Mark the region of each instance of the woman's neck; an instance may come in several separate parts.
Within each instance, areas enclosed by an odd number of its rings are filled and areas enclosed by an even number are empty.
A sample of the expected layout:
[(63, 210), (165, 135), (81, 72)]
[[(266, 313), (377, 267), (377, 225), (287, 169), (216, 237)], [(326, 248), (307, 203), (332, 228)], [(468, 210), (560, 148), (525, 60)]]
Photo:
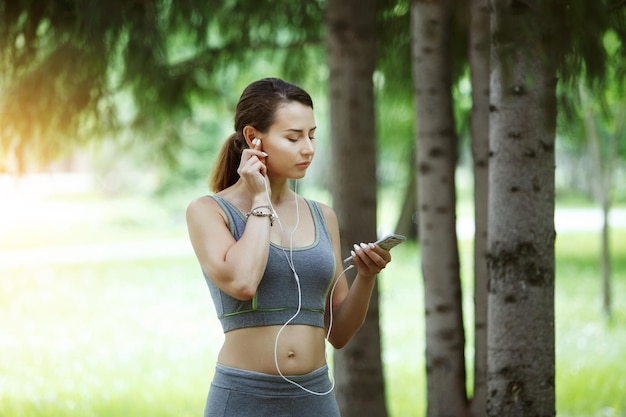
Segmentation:
[[(276, 206), (280, 205), (284, 201), (293, 199), (293, 195), (288, 185), (287, 179), (278, 181), (276, 180), (268, 179), (267, 181), (268, 191), (270, 192), (271, 200), (271, 204)], [(250, 199), (247, 188), (241, 179), (237, 183), (225, 191), (227, 195), (231, 195), (231, 199), (233, 199), (241, 202), (243, 207), (246, 204), (245, 201)]]
[(292, 192), (289, 187), (287, 179), (280, 181), (270, 180), (268, 181), (271, 192), (271, 200), (272, 204), (277, 205), (287, 198), (293, 199)]

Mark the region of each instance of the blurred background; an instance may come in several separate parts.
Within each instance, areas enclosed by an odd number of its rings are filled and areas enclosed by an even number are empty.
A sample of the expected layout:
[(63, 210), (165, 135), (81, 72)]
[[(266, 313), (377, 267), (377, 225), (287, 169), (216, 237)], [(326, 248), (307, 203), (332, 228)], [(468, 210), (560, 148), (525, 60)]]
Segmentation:
[[(208, 193), (207, 179), (217, 152), (233, 129), (234, 106), (244, 86), (265, 76), (283, 77), (304, 87), (313, 97), (318, 128), (316, 158), (305, 179), (298, 184), (299, 194), (331, 204), (329, 95), (323, 21), (325, 2), (281, 2), (260, 5), (246, 2), (134, 1), (117, 2), (1, 1), (0, 149), (0, 417), (62, 416), (201, 416), (222, 334), (208, 290), (187, 239), (185, 208), (193, 198)], [(575, 103), (559, 114), (556, 153), (556, 280), (557, 404), (558, 416), (626, 417), (626, 306), (622, 299), (626, 289), (626, 103), (619, 87), (623, 58), (608, 64), (612, 78), (598, 90), (586, 90), (578, 85), (560, 88), (558, 97)], [(397, 27), (408, 22), (408, 2), (389, 2), (380, 13), (380, 42), (388, 42), (375, 78), (377, 134), (378, 232), (416, 229), (415, 207), (409, 207), (409, 227), (402, 220), (414, 172), (414, 103), (406, 83), (410, 76), (407, 33)], [(408, 243), (394, 249), (394, 261), (381, 277), (381, 329), (389, 414), (394, 417), (422, 417), (425, 411), (423, 296), (418, 245), (414, 233)], [(468, 68), (459, 67), (453, 87), (455, 117), (459, 131), (459, 158), (457, 168), (457, 221), (465, 302), (471, 304), (472, 247), (474, 230), (472, 162), (468, 124), (472, 103)], [(618, 37), (608, 29), (601, 41), (607, 51), (623, 49)], [(610, 269), (610, 286), (603, 281), (603, 260)], [(602, 230), (608, 231), (608, 246), (602, 246)], [(473, 314), (469, 307), (464, 313), (469, 323)]]

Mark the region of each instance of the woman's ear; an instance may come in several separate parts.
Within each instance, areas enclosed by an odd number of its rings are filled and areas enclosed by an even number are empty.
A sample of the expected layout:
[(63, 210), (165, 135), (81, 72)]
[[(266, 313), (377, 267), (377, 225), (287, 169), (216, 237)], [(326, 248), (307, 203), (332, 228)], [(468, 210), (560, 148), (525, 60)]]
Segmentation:
[(247, 145), (250, 148), (254, 147), (253, 140), (258, 137), (258, 133), (254, 127), (250, 126), (245, 126), (242, 132)]

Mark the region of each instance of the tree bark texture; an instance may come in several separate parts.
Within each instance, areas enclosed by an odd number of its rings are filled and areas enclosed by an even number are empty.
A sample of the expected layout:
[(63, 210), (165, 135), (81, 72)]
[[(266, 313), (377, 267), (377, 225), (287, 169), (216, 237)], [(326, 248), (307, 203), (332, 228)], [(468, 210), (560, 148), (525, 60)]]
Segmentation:
[(492, 55), (490, 123), (489, 209), (488, 263), (489, 269), (488, 332), (488, 384), (487, 415), (493, 417), (551, 417), (555, 415), (554, 262), (554, 188), (556, 105), (556, 73), (547, 29), (550, 23), (542, 9), (545, 5), (539, 0), (491, 0)]
[(487, 285), (488, 279), (487, 258), (488, 185), (489, 140), (489, 90), (490, 70), (489, 65), (490, 43), (490, 17), (488, 0), (470, 0), (469, 57), (472, 89), (471, 134), (471, 141), (473, 160), (474, 186), (474, 212), (475, 222), (474, 255), (474, 368), (473, 394), (470, 408), (472, 417), (483, 417), (486, 413), (487, 372)]
[(448, 0), (430, 1), (413, 0), (411, 4), (412, 61), (416, 105), (419, 233), (424, 284), (426, 324), (427, 417), (456, 417), (465, 416), (467, 405), (462, 303), (456, 228), (456, 216), (455, 171), (457, 159), (457, 144), (451, 90), (451, 77), (449, 32), (451, 4)]
[[(347, 255), (354, 243), (376, 241), (377, 180), (376, 175), (376, 131), (374, 105), (373, 74), (375, 66), (375, 5), (373, 0), (329, 0), (327, 7), (328, 61), (330, 70), (329, 85), (333, 177), (331, 181), (333, 205), (337, 213), (342, 240), (342, 253)], [(378, 286), (375, 286), (364, 325), (346, 347), (335, 352), (334, 361), (337, 400), (344, 417), (387, 417), (380, 342)], [(349, 282), (354, 278), (353, 271), (349, 271)]]

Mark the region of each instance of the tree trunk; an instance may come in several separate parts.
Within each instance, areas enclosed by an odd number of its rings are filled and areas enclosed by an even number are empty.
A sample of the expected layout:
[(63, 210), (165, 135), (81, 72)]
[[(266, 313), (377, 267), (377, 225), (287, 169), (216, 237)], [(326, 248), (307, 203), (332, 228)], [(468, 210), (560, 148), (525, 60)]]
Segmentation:
[(606, 183), (605, 167), (602, 158), (600, 133), (596, 124), (595, 115), (586, 89), (581, 82), (579, 86), (583, 115), (584, 124), (590, 152), (592, 164), (593, 180), (593, 196), (596, 201), (600, 203), (602, 216), (601, 243), (600, 263), (601, 275), (602, 311), (606, 318), (611, 318), (610, 262), (609, 257), (609, 233), (608, 214), (610, 209), (609, 194), (609, 188)]
[(483, 417), (486, 413), (487, 365), (487, 288), (488, 274), (487, 267), (488, 175), (489, 149), (489, 84), (490, 20), (488, 0), (470, 0), (469, 56), (472, 88), (471, 136), (473, 158), (475, 235), (474, 240), (474, 329), (475, 337), (473, 394), (470, 408), (472, 417)]
[[(331, 186), (334, 206), (337, 213), (342, 240), (342, 253), (347, 254), (354, 243), (376, 240), (376, 214), (377, 200), (375, 115), (374, 109), (373, 75), (375, 64), (375, 6), (373, 0), (329, 0), (327, 8), (327, 19), (330, 102), (333, 181)], [(363, 326), (348, 345), (334, 354), (334, 363), (337, 401), (344, 417), (387, 417), (380, 342), (378, 286), (372, 296), (367, 317)], [(349, 271), (350, 282), (354, 275)]]
[(457, 139), (455, 128), (451, 90), (451, 77), (449, 33), (451, 3), (447, 0), (431, 1), (412, 0), (411, 7), (413, 80), (416, 105), (419, 232), (424, 283), (426, 332), (427, 417), (459, 417), (465, 415), (467, 404), (464, 351), (464, 336), (455, 208), (456, 203), (455, 184), (455, 172), (457, 157)]
[(507, 0), (491, 0), (492, 53), (490, 135), (491, 157), (489, 169), (489, 229), (488, 244), (489, 276), (488, 325), (488, 387), (487, 412), (490, 417), (551, 417), (555, 415), (554, 277), (554, 186), (556, 106), (556, 71), (551, 61), (555, 56), (549, 44), (548, 28), (550, 22), (540, 0), (511, 1)]
[(395, 230), (398, 233), (405, 236), (409, 239), (416, 240), (419, 232), (417, 226), (417, 179), (415, 173), (414, 152), (412, 152), (411, 159), (409, 166), (411, 172), (409, 181), (404, 198), (401, 211)]
[(612, 315), (612, 301), (611, 296), (612, 292), (611, 287), (611, 271), (610, 248), (610, 240), (609, 236), (610, 232), (609, 218), (610, 208), (610, 202), (606, 195), (602, 202), (602, 220), (601, 257), (602, 285), (602, 310), (604, 315), (607, 319), (611, 319)]
[(618, 140), (623, 134), (626, 115), (626, 106), (622, 105), (618, 107), (617, 112), (614, 116), (615, 120), (615, 131), (609, 135), (603, 151), (603, 145), (600, 135), (600, 131), (596, 123), (596, 116), (586, 89), (581, 82), (579, 87), (584, 123), (593, 169), (593, 197), (600, 204), (602, 215), (601, 244), (600, 264), (601, 270), (602, 310), (605, 317), (610, 319), (612, 315), (611, 267), (609, 234), (610, 232), (609, 217), (611, 206), (611, 193), (613, 186), (613, 172), (617, 155), (617, 146)]

